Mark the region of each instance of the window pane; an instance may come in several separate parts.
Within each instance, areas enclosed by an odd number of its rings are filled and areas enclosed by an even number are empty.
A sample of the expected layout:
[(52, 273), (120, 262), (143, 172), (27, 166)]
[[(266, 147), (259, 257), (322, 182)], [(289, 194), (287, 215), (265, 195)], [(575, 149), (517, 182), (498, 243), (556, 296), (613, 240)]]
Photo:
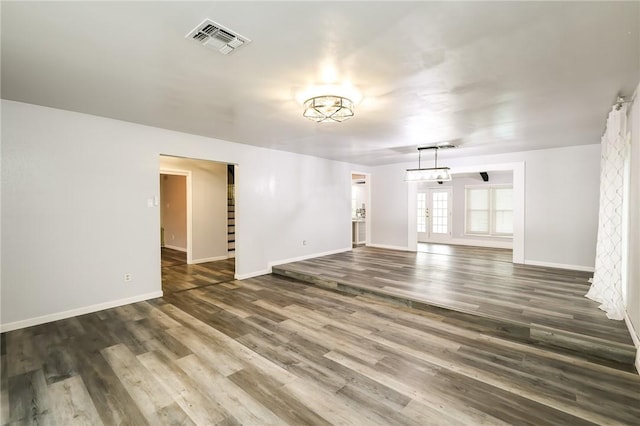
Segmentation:
[(426, 232), (426, 193), (417, 193), (417, 232)]
[(513, 211), (495, 211), (495, 233), (504, 234), (513, 234)]
[(489, 212), (486, 210), (469, 210), (467, 214), (468, 223), (467, 226), (467, 232), (472, 233), (489, 233)]
[(512, 188), (494, 188), (494, 201), (495, 199), (494, 206), (495, 210), (512, 210), (513, 199), (512, 194)]
[(432, 219), (432, 228), (431, 232), (435, 234), (444, 234), (448, 233), (448, 192), (434, 192), (432, 202), (433, 206)]
[(489, 210), (489, 190), (484, 188), (482, 189), (467, 189), (467, 209), (484, 209)]

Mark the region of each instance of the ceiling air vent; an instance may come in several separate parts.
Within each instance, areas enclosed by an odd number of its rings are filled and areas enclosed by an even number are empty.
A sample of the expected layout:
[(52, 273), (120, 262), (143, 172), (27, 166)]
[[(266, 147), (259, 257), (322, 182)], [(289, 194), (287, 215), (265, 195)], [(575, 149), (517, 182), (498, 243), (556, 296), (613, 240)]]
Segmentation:
[(211, 20), (206, 19), (186, 35), (186, 38), (190, 38), (211, 49), (216, 50), (225, 55), (230, 53), (247, 43), (249, 43), (251, 40), (234, 32)]

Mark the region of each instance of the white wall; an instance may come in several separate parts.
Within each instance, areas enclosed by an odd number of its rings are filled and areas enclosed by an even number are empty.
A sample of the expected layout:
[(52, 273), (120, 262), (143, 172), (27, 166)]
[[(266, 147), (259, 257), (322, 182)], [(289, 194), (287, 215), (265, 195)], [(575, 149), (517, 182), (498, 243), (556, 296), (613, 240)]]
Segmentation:
[(160, 156), (159, 160), (161, 169), (191, 171), (192, 199), (192, 262), (196, 263), (224, 258), (228, 257), (227, 240), (227, 165), (223, 163), (174, 157)]
[[(599, 145), (582, 146), (487, 156), (450, 159), (441, 159), (442, 164), (461, 171), (470, 167), (489, 168), (493, 165), (525, 162), (524, 194), (525, 198), (524, 255), (525, 263), (588, 269), (594, 266), (599, 190), (599, 165), (600, 149)], [(407, 184), (403, 181), (405, 169), (416, 166), (412, 163), (379, 166), (372, 170), (372, 208), (374, 212), (371, 235), (373, 245), (408, 247), (408, 197)]]
[[(630, 127), (632, 135), (631, 144), (631, 174), (629, 190), (629, 232), (627, 272), (627, 299), (626, 310), (636, 338), (636, 342), (640, 342), (640, 227), (640, 84), (636, 90), (636, 97), (630, 112)], [(640, 369), (640, 351), (635, 365)]]
[[(110, 306), (160, 295), (159, 207), (148, 207), (148, 201), (159, 194), (159, 155), (163, 154), (239, 164), (236, 170), (237, 275), (245, 277), (266, 272), (271, 262), (350, 249), (351, 225), (350, 221), (351, 169), (366, 169), (355, 165), (244, 145), (56, 109), (2, 100), (2, 259), (1, 320), (3, 331)], [(123, 273), (132, 273), (133, 282), (123, 283)]]
[(161, 226), (164, 231), (164, 242), (165, 246), (182, 251), (187, 251), (187, 192), (186, 188), (187, 182), (187, 177), (178, 175), (162, 174), (160, 177), (160, 206)]

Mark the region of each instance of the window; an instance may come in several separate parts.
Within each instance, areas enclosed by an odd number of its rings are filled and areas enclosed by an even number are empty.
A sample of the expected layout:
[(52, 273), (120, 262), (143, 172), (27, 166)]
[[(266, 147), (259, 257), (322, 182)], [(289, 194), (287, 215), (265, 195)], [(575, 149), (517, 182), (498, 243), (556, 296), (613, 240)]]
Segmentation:
[(417, 194), (417, 232), (427, 232), (426, 209), (426, 193), (422, 192)]
[(448, 217), (449, 215), (448, 192), (437, 191), (439, 192), (433, 192), (432, 197), (432, 227), (431, 232), (434, 234), (444, 234), (448, 233)]
[(476, 186), (474, 187), (467, 187), (465, 200), (466, 210), (466, 220), (465, 233), (468, 234), (492, 236), (513, 236), (513, 190), (512, 186)]

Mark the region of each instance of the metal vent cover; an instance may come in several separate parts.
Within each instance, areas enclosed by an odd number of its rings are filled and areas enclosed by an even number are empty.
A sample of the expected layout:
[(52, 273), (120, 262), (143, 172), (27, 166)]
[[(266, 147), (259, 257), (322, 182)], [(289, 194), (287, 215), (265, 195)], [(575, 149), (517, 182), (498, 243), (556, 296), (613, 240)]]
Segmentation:
[(185, 38), (190, 38), (211, 49), (216, 50), (221, 53), (226, 55), (232, 52), (238, 48), (250, 42), (251, 40), (209, 19), (205, 19), (185, 36)]

